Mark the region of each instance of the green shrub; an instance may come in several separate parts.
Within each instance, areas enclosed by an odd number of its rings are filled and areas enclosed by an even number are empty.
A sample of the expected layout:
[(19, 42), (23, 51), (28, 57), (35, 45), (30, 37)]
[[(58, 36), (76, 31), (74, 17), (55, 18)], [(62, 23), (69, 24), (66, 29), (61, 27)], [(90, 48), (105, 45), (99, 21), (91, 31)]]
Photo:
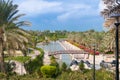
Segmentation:
[(101, 80), (99, 79), (104, 80), (113, 80), (114, 76), (115, 78), (114, 73), (110, 72), (111, 71), (107, 71), (104, 69), (100, 69), (102, 70), (97, 70), (96, 73), (96, 77), (97, 75), (96, 80)]
[(82, 61), (79, 65), (79, 68), (82, 72), (85, 68), (84, 63)]
[(0, 73), (0, 79), (6, 78), (7, 75), (4, 73)]
[(7, 60), (13, 60), (24, 63), (25, 62), (31, 59), (30, 58), (29, 56), (24, 57), (26, 56), (18, 56), (16, 57), (8, 57), (4, 59)]
[(50, 59), (50, 65), (52, 66), (56, 66), (56, 68), (58, 64), (54, 56), (51, 56)]
[(56, 67), (55, 66), (51, 66), (47, 65), (46, 66), (42, 66), (40, 69), (42, 74), (43, 74), (44, 77), (53, 77), (55, 75), (56, 71)]
[(50, 66), (55, 66), (56, 68), (56, 70), (55, 77), (59, 75), (61, 73), (60, 69), (59, 64), (56, 60), (54, 56), (51, 56), (50, 59), (50, 63), (51, 61)]
[[(1, 75), (0, 78), (0, 80), (89, 80), (93, 80), (93, 70), (87, 70), (84, 74), (78, 71), (71, 72), (73, 71), (70, 72), (66, 72), (68, 71), (62, 73), (62, 74), (59, 75), (55, 78), (47, 78), (43, 77), (39, 78), (34, 74), (29, 74), (21, 76), (16, 76), (18, 75), (12, 76), (10, 76), (9, 79), (4, 79), (6, 78), (1, 79)], [(104, 69), (99, 69), (101, 70), (96, 70), (96, 74), (95, 77), (96, 75), (96, 80), (114, 80), (115, 76), (114, 73), (107, 71)]]
[(106, 52), (106, 54), (113, 54), (115, 52), (111, 51), (107, 51), (109, 52)]
[(67, 66), (65, 62), (63, 62), (61, 68), (62, 71), (66, 71), (67, 70)]
[[(29, 60), (26, 64), (25, 62), (25, 67), (28, 73), (32, 74), (33, 73), (38, 72), (40, 67), (43, 66), (43, 62), (44, 52), (42, 49), (38, 48), (36, 49), (42, 52), (41, 53), (41, 54), (37, 56), (34, 60)], [(39, 73), (40, 73), (40, 72), (39, 71)]]

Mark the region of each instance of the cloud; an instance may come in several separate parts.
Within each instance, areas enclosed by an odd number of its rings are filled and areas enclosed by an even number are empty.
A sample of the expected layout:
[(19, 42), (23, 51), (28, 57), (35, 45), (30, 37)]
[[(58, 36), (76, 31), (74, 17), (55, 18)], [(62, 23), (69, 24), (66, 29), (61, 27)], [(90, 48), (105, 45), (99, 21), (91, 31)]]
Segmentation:
[(50, 2), (42, 0), (22, 0), (18, 2), (15, 2), (19, 4), (19, 8), (20, 12), (25, 13), (30, 16), (39, 15), (39, 14), (43, 14), (51, 12), (60, 12), (62, 10), (60, 6), (62, 3), (60, 2), (55, 2), (57, 1)]
[[(104, 9), (103, 4), (101, 4), (100, 0), (14, 0), (14, 3), (17, 3), (19, 6), (20, 13), (24, 13), (27, 15), (21, 19), (26, 19), (33, 23), (33, 25), (32, 29), (34, 29), (39, 30), (37, 29), (43, 28), (44, 30), (51, 29), (55, 29), (54, 27), (56, 27), (56, 29), (70, 29), (73, 30), (73, 26), (77, 25), (75, 26), (81, 25), (80, 27), (81, 27), (80, 29), (84, 29), (81, 26), (89, 26), (95, 24), (93, 25), (97, 25), (95, 26), (101, 25), (101, 22), (98, 16), (100, 13), (99, 11), (102, 9)], [(40, 24), (47, 24), (48, 26), (45, 25), (45, 28), (44, 26), (42, 27), (38, 25)], [(75, 29), (78, 30), (80, 30), (79, 29)], [(36, 26), (38, 27), (35, 27)]]
[(66, 21), (70, 19), (79, 18), (87, 16), (91, 16), (98, 15), (99, 11), (98, 13), (98, 9), (95, 9), (91, 6), (87, 4), (88, 5), (84, 4), (71, 4), (71, 7), (70, 5), (68, 10), (65, 10), (67, 11), (63, 13), (57, 17), (58, 21)]
[[(77, 19), (82, 17), (89, 16), (97, 15), (99, 14), (99, 10), (97, 6), (97, 8), (93, 6), (91, 1), (90, 3), (92, 4), (88, 4), (89, 1), (87, 0), (87, 4), (86, 2), (82, 2), (78, 1), (72, 3), (71, 1), (67, 2), (66, 2), (63, 0), (48, 0), (50, 1), (44, 0), (18, 0), (20, 1), (16, 0), (16, 3), (19, 4), (19, 9), (21, 13), (23, 13), (28, 14), (26, 15), (30, 17), (39, 16), (43, 14), (49, 15), (49, 13), (57, 13), (56, 14), (57, 17), (56, 18), (57, 21), (62, 22), (64, 21)], [(55, 16), (53, 14), (51, 15)]]
[(100, 1), (99, 4), (99, 11), (101, 11), (106, 8), (106, 5), (102, 2), (104, 1)]

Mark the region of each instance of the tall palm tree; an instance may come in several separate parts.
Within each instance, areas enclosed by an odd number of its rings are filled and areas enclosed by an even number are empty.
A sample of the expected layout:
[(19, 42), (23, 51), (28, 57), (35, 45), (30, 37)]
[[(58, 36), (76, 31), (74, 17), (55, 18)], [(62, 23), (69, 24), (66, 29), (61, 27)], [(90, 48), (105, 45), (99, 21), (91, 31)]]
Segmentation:
[(114, 35), (115, 31), (116, 30), (111, 30), (113, 31), (109, 30), (111, 31), (106, 32), (104, 37), (102, 43), (101, 47), (104, 46), (104, 50), (107, 51), (113, 51), (113, 49), (115, 46), (115, 33)]
[(24, 49), (25, 47), (25, 43), (29, 42), (28, 41), (28, 39), (26, 38), (28, 35), (28, 33), (27, 33), (23, 30), (19, 28), (19, 26), (28, 25), (29, 23), (30, 22), (22, 21), (18, 21), (19, 17), (23, 16), (25, 14), (21, 14), (17, 15), (18, 11), (17, 9), (18, 7), (15, 3), (14, 5), (12, 0), (0, 0), (0, 67), (2, 72), (5, 72), (4, 59), (4, 51), (8, 51), (7, 50), (9, 51), (13, 49), (13, 50), (18, 49)]
[[(115, 2), (116, 0), (102, 0), (105, 6), (107, 7), (101, 11), (101, 14), (105, 18), (105, 23), (104, 24), (105, 24), (105, 27), (109, 27), (111, 31), (110, 31), (112, 34), (108, 36), (111, 36), (110, 40), (109, 39), (107, 43), (109, 42), (109, 44), (108, 44), (110, 47), (110, 49), (115, 46), (115, 43), (114, 42), (115, 42), (115, 36), (114, 36), (115, 35), (115, 25), (114, 24), (115, 23), (115, 19), (109, 19), (110, 16), (113, 14), (120, 14), (120, 5), (116, 4), (116, 2)], [(119, 30), (119, 35), (120, 35), (120, 30)], [(120, 41), (120, 38), (119, 38), (119, 41)], [(119, 27), (120, 28), (120, 27)], [(111, 35), (112, 35), (112, 36)], [(119, 45), (120, 45), (120, 44)]]

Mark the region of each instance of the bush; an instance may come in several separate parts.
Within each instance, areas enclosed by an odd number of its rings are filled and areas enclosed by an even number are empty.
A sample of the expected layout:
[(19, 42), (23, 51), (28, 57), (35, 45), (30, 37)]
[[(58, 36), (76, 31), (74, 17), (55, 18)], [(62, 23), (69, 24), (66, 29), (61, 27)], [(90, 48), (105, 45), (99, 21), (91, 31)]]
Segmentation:
[(85, 69), (84, 62), (81, 62), (79, 65), (79, 69), (82, 71)]
[[(55, 78), (47, 78), (43, 77), (41, 78), (37, 78), (35, 74), (32, 74), (20, 76), (14, 75), (16, 76), (10, 76), (9, 79), (1, 78), (1, 77), (0, 75), (0, 80), (93, 80), (93, 70), (87, 70), (84, 74), (82, 73), (77, 71), (73, 72), (66, 72), (68, 71), (61, 73), (63, 74), (59, 75)], [(114, 74), (114, 73), (107, 71), (104, 69), (99, 69), (101, 70), (96, 70), (96, 80), (114, 80), (115, 75)]]
[(13, 60), (24, 63), (25, 62), (31, 59), (30, 58), (29, 56), (24, 57), (26, 56), (18, 56), (16, 57), (8, 57), (4, 59), (7, 60)]
[(56, 66), (56, 68), (58, 64), (54, 56), (51, 56), (50, 59), (50, 65), (52, 66)]
[(114, 73), (113, 73), (109, 71), (104, 70), (106, 69), (101, 69), (96, 71), (96, 77), (97, 75), (96, 80), (101, 80), (99, 79), (104, 80), (113, 80), (114, 76), (115, 78)]
[(66, 71), (67, 70), (67, 66), (65, 62), (63, 62), (62, 65), (61, 69), (62, 71)]
[(109, 52), (106, 52), (106, 54), (113, 54), (115, 52), (111, 51), (107, 51)]
[[(25, 67), (27, 71), (31, 74), (37, 72), (38, 72), (40, 67), (43, 66), (43, 63), (44, 51), (40, 49), (36, 49), (42, 52), (41, 53), (41, 54), (37, 56), (34, 60), (31, 60), (26, 63), (25, 62)], [(39, 71), (39, 73), (40, 73), (40, 72)]]
[(51, 66), (47, 65), (46, 66), (42, 66), (40, 69), (42, 74), (43, 74), (44, 77), (53, 77), (55, 75), (56, 71), (56, 67), (55, 66)]
[(51, 56), (50, 58), (51, 64), (50, 62), (50, 66), (55, 66), (56, 68), (56, 70), (55, 77), (59, 75), (61, 73), (58, 62), (56, 60), (54, 56)]
[(0, 73), (0, 79), (6, 78), (7, 75), (3, 73)]

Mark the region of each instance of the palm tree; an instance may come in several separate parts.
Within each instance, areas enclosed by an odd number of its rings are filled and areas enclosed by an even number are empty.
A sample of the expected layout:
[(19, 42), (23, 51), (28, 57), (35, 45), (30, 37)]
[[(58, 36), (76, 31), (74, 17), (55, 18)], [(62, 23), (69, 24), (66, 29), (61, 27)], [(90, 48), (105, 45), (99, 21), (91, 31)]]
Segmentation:
[(23, 49), (21, 50), (25, 49), (25, 43), (29, 43), (28, 42), (27, 36), (30, 35), (25, 31), (19, 28), (19, 26), (27, 25), (30, 23), (25, 21), (20, 21), (20, 22), (18, 21), (19, 17), (23, 16), (24, 14), (15, 15), (18, 13), (17, 7), (18, 9), (18, 6), (12, 3), (14, 2), (11, 0), (0, 0), (0, 64), (1, 72), (5, 72), (4, 57), (4, 51), (5, 51), (9, 52), (10, 50)]
[(111, 31), (106, 32), (104, 37), (102, 43), (101, 47), (104, 46), (104, 51), (113, 51), (113, 49), (115, 46), (115, 33), (114, 35), (115, 31), (113, 30)]
[[(115, 23), (115, 19), (109, 18), (112, 14), (120, 14), (120, 5), (116, 4), (116, 2), (115, 2), (116, 0), (102, 0), (105, 6), (107, 7), (101, 11), (101, 14), (105, 18), (105, 23), (104, 24), (105, 27), (107, 27), (112, 31), (110, 31), (112, 34), (108, 36), (111, 36), (110, 40), (108, 40), (108, 42), (107, 42), (110, 47), (110, 49), (116, 45), (114, 43), (115, 41), (114, 38), (116, 37), (114, 36), (115, 35), (115, 26), (114, 23)], [(120, 35), (120, 31), (119, 31), (119, 35)], [(120, 39), (119, 39), (120, 42)], [(111, 35), (112, 35), (112, 36)], [(109, 43), (108, 42), (109, 42)], [(120, 44), (119, 45), (120, 45)]]

